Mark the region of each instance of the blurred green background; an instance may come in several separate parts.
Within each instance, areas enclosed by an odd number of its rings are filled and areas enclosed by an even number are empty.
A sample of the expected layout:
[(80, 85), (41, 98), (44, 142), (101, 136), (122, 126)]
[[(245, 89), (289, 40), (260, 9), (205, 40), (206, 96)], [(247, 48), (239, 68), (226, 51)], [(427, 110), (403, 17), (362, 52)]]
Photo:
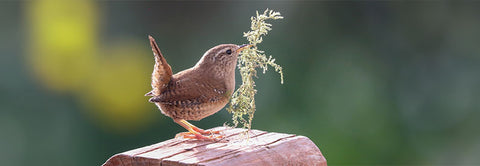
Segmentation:
[[(38, 0), (33, 1), (1, 1), (0, 6), (0, 157), (1, 165), (100, 165), (112, 155), (172, 138), (184, 129), (162, 114), (143, 94), (150, 90), (149, 83), (154, 60), (146, 35), (153, 35), (175, 73), (193, 66), (207, 49), (221, 43), (246, 43), (243, 33), (250, 29), (250, 16), (267, 8), (280, 12), (286, 19), (272, 22), (274, 28), (259, 47), (277, 59), (277, 63), (284, 67), (285, 84), (281, 85), (279, 75), (271, 70), (257, 79), (257, 110), (253, 123), (255, 129), (304, 135), (313, 140), (327, 158), (329, 165), (480, 165), (480, 114), (480, 2), (459, 3), (427, 1), (423, 2), (378, 2), (288, 1), (238, 2), (216, 1), (199, 2), (113, 1), (70, 1)], [(218, 127), (232, 118), (227, 111), (223, 110), (195, 124), (203, 128)], [(237, 73), (237, 88), (240, 81)]]

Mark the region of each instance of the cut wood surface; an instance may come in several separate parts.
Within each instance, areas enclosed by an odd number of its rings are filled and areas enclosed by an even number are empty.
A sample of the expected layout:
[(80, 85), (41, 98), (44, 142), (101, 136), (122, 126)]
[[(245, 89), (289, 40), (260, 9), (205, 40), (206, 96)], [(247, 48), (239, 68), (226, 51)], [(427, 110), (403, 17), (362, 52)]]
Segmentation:
[(217, 127), (210, 130), (220, 131), (224, 138), (218, 141), (210, 141), (178, 138), (167, 140), (166, 141), (132, 150), (114, 155), (103, 164), (105, 166), (149, 166), (192, 165), (310, 165), (327, 166), (326, 160), (317, 146), (311, 140), (304, 136), (297, 136), (297, 135), (251, 130), (249, 133), (249, 139), (246, 134), (245, 129), (221, 127)]

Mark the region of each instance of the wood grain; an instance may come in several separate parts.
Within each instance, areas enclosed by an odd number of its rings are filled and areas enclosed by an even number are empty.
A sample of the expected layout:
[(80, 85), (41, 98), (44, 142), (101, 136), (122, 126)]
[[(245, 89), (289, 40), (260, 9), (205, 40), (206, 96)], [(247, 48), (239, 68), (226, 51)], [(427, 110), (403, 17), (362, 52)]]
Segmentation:
[(309, 165), (327, 166), (326, 160), (316, 145), (307, 137), (294, 135), (256, 130), (252, 130), (248, 133), (249, 137), (247, 137), (245, 130), (237, 128), (218, 127), (211, 129), (220, 131), (225, 138), (219, 141), (212, 141), (185, 139), (181, 138), (171, 139), (166, 141), (132, 150), (114, 155), (103, 164), (105, 166), (153, 166), (202, 165), (214, 166), (219, 165)]

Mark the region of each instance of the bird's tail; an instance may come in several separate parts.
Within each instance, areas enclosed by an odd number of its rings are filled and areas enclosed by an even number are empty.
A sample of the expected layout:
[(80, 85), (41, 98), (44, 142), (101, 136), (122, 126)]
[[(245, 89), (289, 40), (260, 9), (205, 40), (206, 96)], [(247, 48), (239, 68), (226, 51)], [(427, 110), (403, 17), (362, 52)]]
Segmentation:
[(154, 68), (152, 74), (152, 80), (151, 85), (153, 90), (144, 95), (146, 96), (158, 96), (167, 86), (171, 79), (172, 75), (172, 71), (170, 65), (167, 63), (153, 37), (149, 35), (150, 45), (151, 45), (155, 60), (155, 63)]

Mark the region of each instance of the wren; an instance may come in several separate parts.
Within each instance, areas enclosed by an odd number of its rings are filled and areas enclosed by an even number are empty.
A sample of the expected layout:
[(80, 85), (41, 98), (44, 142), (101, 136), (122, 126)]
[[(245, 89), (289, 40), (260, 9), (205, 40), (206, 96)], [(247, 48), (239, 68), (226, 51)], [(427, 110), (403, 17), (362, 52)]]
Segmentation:
[(155, 63), (151, 80), (152, 91), (148, 92), (145, 96), (152, 96), (148, 101), (156, 104), (163, 114), (171, 118), (177, 123), (189, 131), (187, 132), (179, 133), (176, 137), (182, 136), (186, 138), (202, 139), (213, 140), (220, 137), (213, 137), (212, 134), (218, 134), (218, 131), (205, 131), (187, 122), (187, 120), (193, 120), (198, 121), (219, 111), (228, 103), (235, 87), (235, 71), (238, 54), (245, 48), (251, 45), (222, 44), (214, 47), (205, 52), (201, 59), (191, 68), (184, 70), (173, 75), (170, 65), (166, 61), (153, 37), (149, 36), (150, 43), (154, 55)]

